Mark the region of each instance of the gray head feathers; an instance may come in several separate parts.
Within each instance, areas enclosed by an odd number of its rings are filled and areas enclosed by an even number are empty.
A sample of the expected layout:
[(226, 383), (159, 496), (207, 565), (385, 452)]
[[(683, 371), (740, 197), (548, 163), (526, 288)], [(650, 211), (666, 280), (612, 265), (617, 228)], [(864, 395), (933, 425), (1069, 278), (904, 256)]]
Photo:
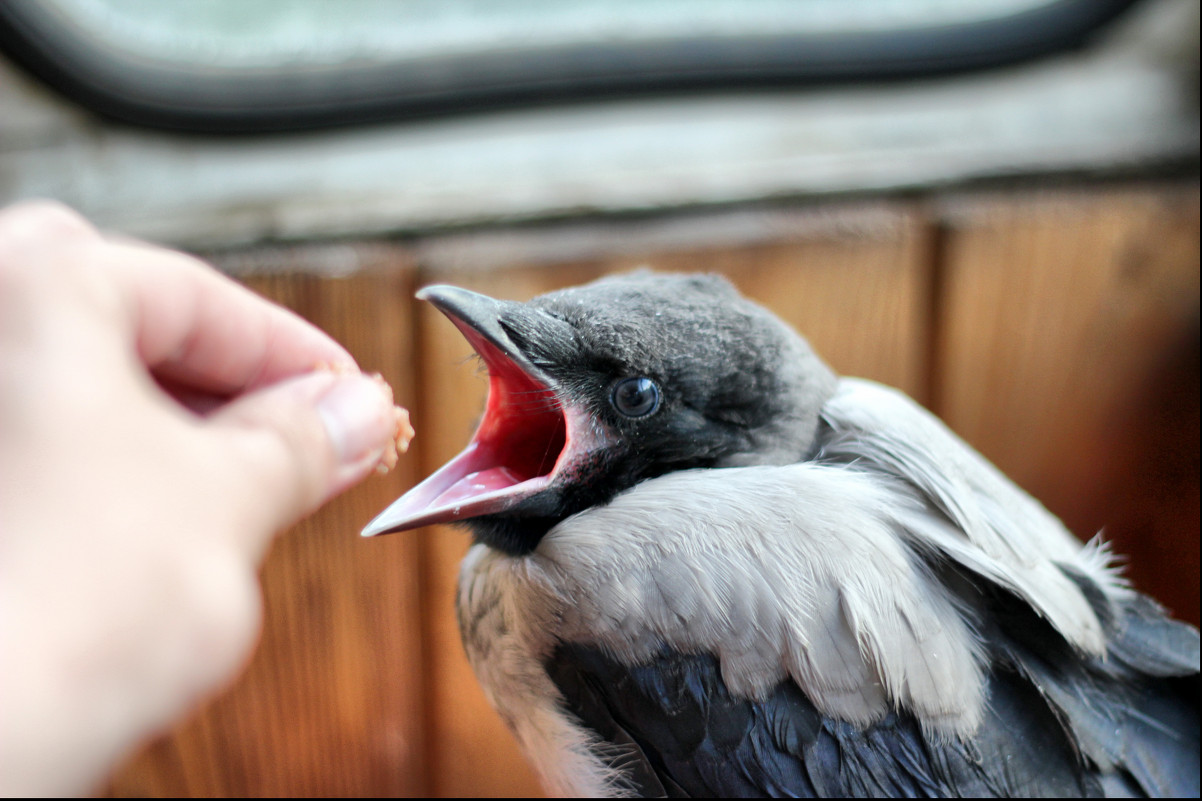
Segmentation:
[[(573, 348), (581, 359), (629, 374), (654, 377), (672, 397), (679, 418), (674, 435), (684, 437), (695, 431), (711, 437), (716, 426), (737, 437), (737, 443), (715, 459), (711, 466), (791, 463), (805, 457), (811, 449), (822, 405), (834, 393), (836, 378), (803, 338), (764, 308), (742, 297), (726, 279), (716, 275), (676, 275), (639, 271), (536, 297), (530, 305), (568, 323), (575, 334)], [(564, 356), (553, 352), (546, 356), (562, 366)]]

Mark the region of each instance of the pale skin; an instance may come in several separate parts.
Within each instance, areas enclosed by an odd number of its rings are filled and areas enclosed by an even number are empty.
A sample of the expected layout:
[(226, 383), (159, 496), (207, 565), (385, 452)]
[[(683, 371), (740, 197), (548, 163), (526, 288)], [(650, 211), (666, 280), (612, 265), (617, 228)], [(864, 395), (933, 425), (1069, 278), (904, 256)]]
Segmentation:
[(360, 373), (349, 353), (322, 332), (186, 255), (101, 234), (73, 211), (40, 202), (0, 210), (0, 793), (8, 796), (84, 794), (96, 790), (117, 761), (228, 683), (245, 663), (258, 637), (261, 610), (257, 567), (275, 534), (369, 474), (391, 442), (396, 422), (386, 388)]

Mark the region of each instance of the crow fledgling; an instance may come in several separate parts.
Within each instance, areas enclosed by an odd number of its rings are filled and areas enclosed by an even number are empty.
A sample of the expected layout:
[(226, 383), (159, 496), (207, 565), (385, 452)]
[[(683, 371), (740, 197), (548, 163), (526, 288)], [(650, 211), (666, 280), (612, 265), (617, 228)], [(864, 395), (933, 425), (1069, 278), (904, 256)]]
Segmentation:
[(509, 724), (549, 792), (570, 795), (936, 796), (1169, 795), (1196, 797), (1199, 789), (1198, 633), (1125, 585), (1098, 541), (1083, 546), (1047, 511), (907, 396), (868, 381), (835, 377), (797, 334), (720, 278), (640, 272), (515, 303), (440, 285), (419, 292), (452, 320), (488, 366), (491, 386), (483, 420), (466, 450), (375, 518), (365, 536), (442, 522), (465, 522), (476, 540), (461, 570), (458, 609), (464, 645), (490, 700)]

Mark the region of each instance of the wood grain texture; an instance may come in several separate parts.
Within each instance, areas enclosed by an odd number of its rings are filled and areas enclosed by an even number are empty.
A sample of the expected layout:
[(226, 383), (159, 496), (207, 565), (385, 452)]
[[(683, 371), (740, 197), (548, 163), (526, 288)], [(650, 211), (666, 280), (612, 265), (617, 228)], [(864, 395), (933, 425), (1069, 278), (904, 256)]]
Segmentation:
[[(1121, 554), (1131, 557), (1130, 577), (1189, 619), (1198, 619), (1198, 488), (1196, 406), (1191, 443), (1188, 416), (1171, 424), (1185, 426), (1179, 436), (1153, 431), (1156, 413), (1170, 402), (1166, 361), (1183, 340), (1196, 338), (1199, 289), (1199, 208), (1197, 184), (1174, 187), (1032, 192), (989, 198), (953, 198), (944, 202), (946, 279), (939, 323), (937, 408), (952, 427), (1087, 539), (1102, 528)], [(1143, 458), (1153, 441), (1187, 452)], [(1116, 492), (1131, 497), (1126, 512), (1115, 507)], [(1163, 474), (1169, 464), (1180, 464), (1177, 477)], [(1126, 528), (1114, 528), (1116, 515), (1127, 518)]]
[[(488, 254), (478, 243), (422, 265), (423, 283), (451, 283), (498, 297), (521, 300), (552, 290), (644, 265), (667, 271), (715, 271), (727, 275), (745, 292), (806, 333), (837, 370), (878, 378), (921, 395), (925, 373), (927, 305), (926, 246), (918, 216), (906, 207), (874, 206), (815, 216), (781, 241), (694, 249), (678, 244), (669, 250), (629, 248), (619, 225), (608, 231), (618, 255), (555, 263), (475, 263), (463, 253)], [(541, 792), (510, 734), (487, 703), (464, 657), (453, 610), (459, 563), (469, 545), (465, 533), (438, 526), (425, 533), (429, 672), (439, 679), (433, 684), (430, 745), (436, 796), (535, 796)], [(429, 473), (466, 445), (482, 410), (488, 382), (470, 357), (471, 350), (451, 324), (430, 307), (418, 311), (422, 343), (424, 410), (437, 409), (438, 418), (417, 421), (424, 438), (423, 469)], [(508, 259), (521, 258), (510, 243)]]
[[(279, 537), (261, 570), (265, 608), (262, 640), (247, 670), (234, 686), (169, 735), (154, 742), (115, 777), (110, 792), (120, 796), (327, 796), (424, 795), (426, 791), (418, 542), (413, 538), (391, 537), (366, 542), (357, 535), (363, 524), (416, 478), (415, 459), (404, 457), (391, 476), (371, 478)], [(401, 251), (375, 251), (368, 269), (345, 278), (316, 275), (303, 249), (262, 252), (251, 259), (254, 276), (245, 280), (252, 288), (298, 311), (347, 346), (365, 370), (382, 372), (405, 406), (415, 403), (411, 316), (412, 274)], [(275, 273), (282, 266), (294, 272)]]

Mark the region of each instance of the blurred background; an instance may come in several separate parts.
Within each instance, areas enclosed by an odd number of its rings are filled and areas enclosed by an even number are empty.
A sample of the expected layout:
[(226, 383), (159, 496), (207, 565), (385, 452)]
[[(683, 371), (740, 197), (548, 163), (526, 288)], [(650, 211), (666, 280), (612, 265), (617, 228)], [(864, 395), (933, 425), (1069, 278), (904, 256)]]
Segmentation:
[(454, 584), (467, 536), (445, 527), (363, 541), (357, 532), (378, 510), (466, 444), (487, 389), (454, 327), (412, 298), (419, 285), (445, 281), (516, 300), (634, 266), (722, 273), (801, 330), (838, 371), (895, 384), (926, 405), (1086, 539), (1101, 531), (1130, 562), (1129, 577), (1184, 619), (1198, 622), (1199, 502), (1199, 5), (1189, 0), (691, 0), (404, 0), (217, 0), (189, 4), (136, 0), (11, 0), (0, 6), (0, 204), (34, 196), (61, 199), (104, 227), (194, 252), (334, 334), (368, 370), (382, 371), (412, 414), (418, 438), (395, 472), (371, 479), (281, 537), (263, 568), (267, 625), (248, 672), (219, 698), (123, 765), (105, 791), (113, 796), (538, 795), (532, 775), (466, 667), (453, 617)]

